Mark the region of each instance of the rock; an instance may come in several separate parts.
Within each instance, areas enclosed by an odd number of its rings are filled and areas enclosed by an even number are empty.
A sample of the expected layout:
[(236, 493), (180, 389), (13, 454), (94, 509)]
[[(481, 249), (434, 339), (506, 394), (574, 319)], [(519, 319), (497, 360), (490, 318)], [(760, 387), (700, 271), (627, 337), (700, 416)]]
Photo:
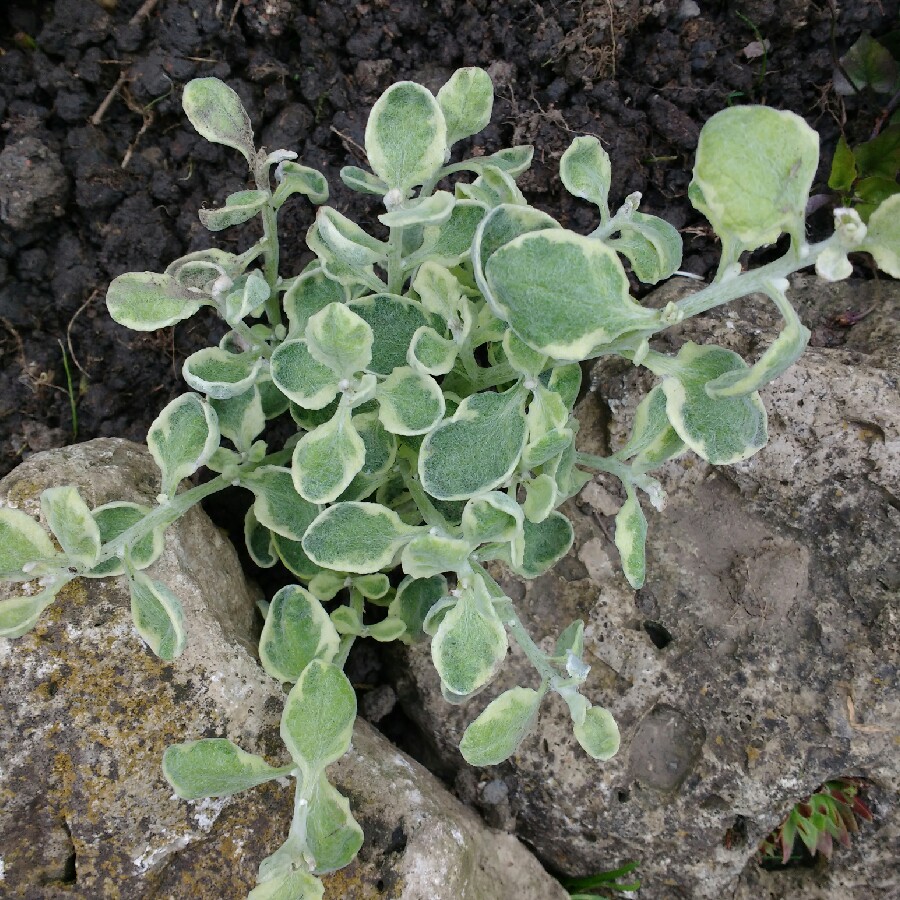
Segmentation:
[[(160, 662), (139, 640), (131, 623), (128, 591), (122, 579), (76, 581), (66, 587), (32, 633), (14, 641), (0, 639), (0, 676), (5, 689), (0, 715), (0, 895), (30, 900), (72, 897), (153, 898), (243, 897), (253, 886), (258, 863), (284, 841), (290, 817), (291, 791), (274, 782), (228, 799), (182, 802), (161, 776), (160, 759), (167, 744), (207, 736), (227, 736), (276, 765), (288, 761), (277, 731), (284, 693), (252, 656), (254, 593), (242, 574), (233, 548), (200, 510), (196, 508), (168, 530), (165, 552), (151, 571), (182, 599), (189, 635), (188, 649), (173, 665)], [(367, 839), (355, 864), (325, 880), (327, 900), (384, 898), (468, 900), (565, 898), (566, 894), (512, 835), (491, 832), (432, 777), (362, 721), (358, 721), (351, 751), (332, 771), (335, 783), (349, 798)], [(126, 441), (103, 439), (31, 457), (0, 483), (0, 502), (37, 515), (39, 492), (49, 485), (75, 483), (91, 506), (115, 499), (148, 502), (158, 493), (159, 475), (147, 451)]]
[(33, 229), (63, 215), (69, 191), (68, 177), (57, 155), (37, 138), (25, 137), (6, 146), (0, 155), (0, 221), (16, 230)]
[[(778, 894), (778, 873), (757, 872), (756, 849), (793, 806), (828, 779), (843, 775), (867, 778), (876, 822), (862, 825), (851, 855), (838, 846), (828, 876), (790, 874), (788, 884), (857, 885), (861, 896), (886, 896), (899, 891), (881, 835), (896, 848), (900, 665), (900, 487), (900, 370), (895, 351), (880, 342), (895, 330), (900, 291), (895, 283), (879, 282), (879, 302), (871, 305), (871, 285), (824, 286), (801, 276), (792, 295), (814, 331), (837, 309), (871, 310), (839, 348), (814, 347), (762, 394), (769, 412), (770, 444), (758, 455), (731, 468), (713, 469), (691, 454), (660, 470), (670, 501), (662, 514), (644, 504), (649, 523), (648, 578), (640, 592), (630, 590), (619, 569), (612, 517), (624, 496), (616, 479), (602, 478), (566, 508), (576, 530), (575, 548), (554, 570), (528, 584), (495, 569), (537, 642), (549, 650), (557, 634), (576, 617), (585, 620), (586, 661), (593, 666), (585, 694), (613, 711), (622, 731), (622, 749), (608, 764), (590, 762), (574, 741), (566, 708), (555, 698), (544, 704), (537, 729), (509, 762), (468, 774), (457, 747), (465, 727), (498, 692), (518, 684), (535, 688), (539, 679), (516, 648), (496, 684), (470, 704), (452, 707), (443, 701), (426, 645), (414, 647), (396, 666), (399, 699), (447, 776), (490, 816), (486, 787), (500, 779), (509, 791), (507, 822), (551, 869), (581, 876), (637, 859), (643, 900), (731, 896), (741, 884), (742, 897), (806, 896), (801, 890)], [(636, 405), (654, 381), (646, 371), (614, 359), (594, 365), (592, 392), (579, 405), (581, 449), (605, 455), (624, 444)], [(727, 346), (754, 360), (772, 340), (780, 321), (768, 303), (757, 298), (685, 323), (660, 337), (656, 348), (671, 351), (688, 339)], [(658, 307), (687, 289), (676, 281), (648, 301)]]

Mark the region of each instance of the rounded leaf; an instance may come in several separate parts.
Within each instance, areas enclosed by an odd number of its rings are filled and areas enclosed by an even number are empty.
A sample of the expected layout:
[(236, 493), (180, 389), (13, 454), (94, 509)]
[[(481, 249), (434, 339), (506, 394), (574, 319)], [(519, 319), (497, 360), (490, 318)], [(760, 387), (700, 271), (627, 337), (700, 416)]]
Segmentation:
[(586, 199), (600, 208), (604, 216), (608, 215), (608, 198), (611, 180), (611, 167), (610, 158), (597, 138), (585, 135), (576, 137), (560, 158), (560, 179), (567, 190), (576, 197)]
[(365, 131), (365, 147), (369, 162), (375, 174), (390, 187), (404, 191), (427, 180), (443, 165), (447, 147), (447, 129), (443, 114), (436, 99), (425, 87), (405, 80), (392, 85), (376, 102), (370, 114)]
[(458, 141), (482, 131), (490, 122), (493, 103), (493, 84), (490, 77), (486, 71), (477, 67), (468, 67), (457, 70), (438, 92), (437, 100), (445, 118), (447, 133), (447, 145), (451, 146)]
[(212, 77), (191, 80), (185, 87), (182, 99), (183, 108), (191, 123), (201, 136), (212, 142), (232, 147), (242, 153), (252, 167), (255, 153), (251, 123), (237, 93), (222, 81)]
[[(124, 501), (115, 501), (96, 508), (91, 513), (97, 524), (102, 545), (112, 541), (150, 514), (151, 510), (145, 506)], [(164, 528), (157, 528), (128, 547), (130, 565), (136, 569), (145, 569), (160, 556), (164, 548)], [(82, 576), (87, 578), (108, 577), (123, 574), (125, 570), (123, 560), (116, 555), (99, 563)]]
[(610, 760), (618, 751), (620, 744), (620, 733), (614, 718), (609, 711), (601, 707), (591, 706), (587, 711), (583, 722), (574, 725), (574, 734), (579, 743), (592, 758), (602, 761)]
[(188, 318), (198, 311), (205, 299), (195, 291), (181, 284), (172, 276), (148, 272), (134, 272), (118, 276), (111, 282), (107, 292), (107, 308), (114, 321), (135, 331), (151, 331), (174, 324)]
[(253, 387), (256, 377), (264, 361), (253, 353), (234, 354), (217, 347), (207, 347), (193, 353), (185, 360), (182, 370), (183, 378), (189, 386), (213, 399), (223, 400), (244, 394)]
[(186, 647), (187, 637), (184, 625), (182, 608), (179, 600), (164, 584), (150, 578), (142, 572), (134, 572), (129, 578), (132, 617), (137, 631), (151, 649), (161, 660), (170, 661), (181, 655)]
[(497, 765), (510, 757), (533, 727), (543, 694), (530, 688), (516, 687), (506, 691), (493, 700), (467, 728), (460, 743), (460, 752), (470, 765), (479, 766)]
[(51, 530), (58, 540), (64, 552), (72, 561), (85, 565), (91, 565), (96, 561), (100, 551), (101, 539), (99, 528), (89, 508), (75, 487), (69, 486), (47, 488), (41, 494), (41, 508)]
[(865, 250), (872, 254), (879, 268), (893, 277), (900, 279), (900, 194), (896, 194), (882, 202), (869, 218), (867, 235), (860, 249)]

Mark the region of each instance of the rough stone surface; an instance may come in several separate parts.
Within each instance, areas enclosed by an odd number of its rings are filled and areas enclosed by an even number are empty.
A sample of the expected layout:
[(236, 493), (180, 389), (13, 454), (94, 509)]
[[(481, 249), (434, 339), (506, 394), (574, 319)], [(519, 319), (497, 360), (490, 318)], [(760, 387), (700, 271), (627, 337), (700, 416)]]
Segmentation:
[(64, 214), (69, 185), (67, 176), (60, 160), (50, 148), (34, 137), (26, 137), (6, 146), (0, 155), (0, 221), (15, 229), (30, 230)]
[[(162, 778), (159, 759), (168, 743), (208, 736), (227, 736), (278, 765), (288, 760), (277, 733), (284, 692), (260, 667), (250, 651), (254, 596), (240, 571), (234, 550), (201, 511), (195, 509), (168, 531), (165, 551), (152, 572), (179, 594), (191, 638), (185, 653), (172, 665), (162, 663), (145, 648), (131, 625), (128, 591), (122, 579), (77, 581), (67, 586), (33, 632), (15, 641), (0, 640), (0, 677), (3, 687), (0, 723), (0, 896), (39, 900), (75, 897), (128, 898), (240, 898), (254, 885), (257, 864), (285, 839), (292, 801), (287, 788), (274, 782), (233, 798), (185, 803), (177, 799)], [(366, 846), (353, 866), (326, 879), (328, 899), (480, 900), (564, 898), (565, 894), (513, 836), (489, 831), (431, 776), (361, 721), (354, 734), (353, 750), (333, 769), (334, 781), (349, 798), (366, 836)], [(158, 472), (146, 451), (123, 440), (101, 440), (33, 456), (0, 483), (0, 501), (37, 515), (39, 491), (52, 484), (76, 483), (91, 506), (116, 499), (146, 502), (158, 492)]]
[[(544, 705), (537, 730), (509, 763), (468, 774), (456, 747), (466, 725), (502, 688), (538, 683), (533, 671), (516, 649), (498, 683), (466, 707), (445, 704), (426, 647), (413, 648), (397, 668), (401, 703), (458, 792), (480, 806), (490, 822), (515, 829), (550, 867), (584, 875), (633, 858), (641, 861), (642, 898), (716, 898), (741, 886), (742, 897), (818, 896), (885, 896), (900, 894), (896, 859), (900, 656), (898, 597), (900, 593), (900, 367), (881, 342), (897, 329), (898, 285), (826, 287), (801, 277), (794, 297), (818, 344), (762, 394), (769, 412), (771, 444), (754, 458), (729, 469), (713, 469), (691, 455), (660, 470), (670, 501), (662, 514), (645, 505), (649, 526), (647, 583), (638, 593), (630, 590), (619, 570), (612, 517), (625, 496), (614, 479), (599, 479), (566, 508), (577, 532), (574, 550), (553, 570), (528, 585), (496, 570), (537, 640), (548, 650), (560, 629), (579, 616), (586, 622), (586, 660), (593, 666), (586, 694), (615, 713), (623, 736), (621, 753), (606, 765), (590, 762), (575, 744), (565, 707), (555, 699)], [(793, 806), (831, 776), (860, 775), (872, 782), (868, 795), (877, 820), (861, 827), (853, 854), (838, 848), (829, 872), (759, 873), (755, 848)], [(582, 450), (605, 454), (623, 445), (636, 407), (653, 377), (627, 363), (606, 361), (594, 365), (593, 390), (580, 404)], [(779, 318), (759, 297), (668, 331), (656, 348), (672, 351), (688, 339), (725, 345), (754, 360), (774, 336)], [(847, 338), (833, 316), (848, 310), (869, 311)], [(677, 283), (651, 301), (660, 306), (686, 285)]]

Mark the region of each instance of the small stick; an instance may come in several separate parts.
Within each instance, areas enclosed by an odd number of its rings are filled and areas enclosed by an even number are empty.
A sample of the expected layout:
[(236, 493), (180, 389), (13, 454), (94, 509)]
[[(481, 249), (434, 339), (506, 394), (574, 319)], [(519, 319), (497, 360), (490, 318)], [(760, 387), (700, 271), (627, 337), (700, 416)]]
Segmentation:
[(145, 1), (130, 20), (128, 24), (132, 26), (138, 24), (151, 13), (159, 0), (145, 0)]
[(350, 137), (333, 126), (331, 126), (330, 130), (341, 138), (344, 143), (359, 152), (363, 160), (367, 160), (367, 155), (365, 149), (362, 147)]
[(86, 378), (90, 379), (89, 373), (82, 367), (73, 349), (71, 329), (76, 319), (81, 313), (97, 296), (99, 292), (95, 289), (85, 302), (79, 308), (69, 321), (66, 332), (67, 336), (67, 344), (70, 356), (76, 367), (83, 373)]
[(94, 126), (99, 126), (113, 99), (126, 79), (126, 71), (121, 71), (116, 82), (106, 95), (89, 121)]

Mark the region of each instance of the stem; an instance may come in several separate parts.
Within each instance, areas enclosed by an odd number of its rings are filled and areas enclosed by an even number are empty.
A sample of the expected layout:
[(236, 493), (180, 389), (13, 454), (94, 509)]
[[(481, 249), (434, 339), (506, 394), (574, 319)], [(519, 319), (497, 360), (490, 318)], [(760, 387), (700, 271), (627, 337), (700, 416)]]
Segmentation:
[(430, 526), (452, 534), (459, 531), (458, 527), (450, 525), (442, 514), (434, 505), (422, 486), (418, 476), (417, 467), (417, 458), (411, 450), (407, 451), (401, 449), (401, 458), (404, 464), (400, 468), (405, 487), (409, 492), (426, 522)]
[(404, 228), (399, 227), (390, 228), (387, 268), (388, 283), (387, 288), (389, 293), (397, 295), (401, 294), (403, 286), (402, 243)]
[[(331, 663), (342, 669), (346, 664), (350, 651), (356, 639), (357, 635), (344, 635), (341, 639), (338, 651)], [(358, 614), (360, 622), (363, 622), (364, 610), (364, 598), (361, 592), (355, 587), (351, 586), (350, 591), (350, 601), (349, 606), (355, 610)]]
[(263, 238), (261, 242), (264, 248), (264, 274), (270, 289), (270, 295), (266, 302), (266, 311), (269, 324), (274, 327), (282, 323), (281, 310), (278, 292), (279, 264), (280, 252), (277, 225), (277, 213), (272, 204), (272, 195), (267, 165), (262, 160), (257, 166), (254, 174), (257, 188), (267, 194), (268, 201), (262, 208)]

